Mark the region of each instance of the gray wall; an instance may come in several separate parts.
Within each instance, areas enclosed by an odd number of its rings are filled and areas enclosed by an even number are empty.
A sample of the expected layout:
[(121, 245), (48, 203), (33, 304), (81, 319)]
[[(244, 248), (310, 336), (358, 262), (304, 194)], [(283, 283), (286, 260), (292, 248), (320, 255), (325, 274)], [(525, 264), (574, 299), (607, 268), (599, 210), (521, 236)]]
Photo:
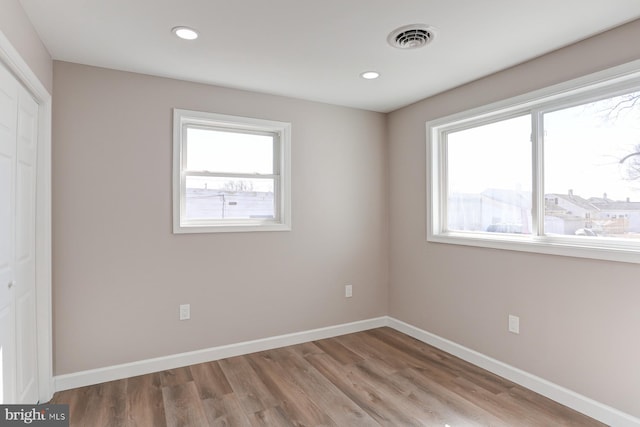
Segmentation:
[(48, 92), (52, 94), (52, 62), (51, 57), (39, 37), (19, 2), (19, 0), (2, 0), (0, 15), (0, 30), (11, 43), (41, 82)]
[[(458, 343), (636, 416), (640, 416), (640, 281), (640, 264), (628, 264), (430, 243), (426, 243), (426, 176), (425, 121), (527, 92), (639, 58), (640, 20), (627, 25), (513, 68), (420, 102), (392, 113), (388, 116), (390, 185), (391, 248), (390, 279), (390, 315)], [(507, 333), (507, 317), (510, 313), (520, 316), (521, 335)]]
[[(388, 313), (388, 181), (384, 114), (55, 61), (54, 66), (53, 123), (53, 222), (54, 370), (57, 375), (376, 317)], [(171, 196), (172, 111), (173, 107), (292, 122), (293, 232), (232, 233), (172, 235)], [(192, 320), (178, 321), (178, 305), (191, 303)], [(344, 284), (352, 284), (354, 297), (344, 299)]]

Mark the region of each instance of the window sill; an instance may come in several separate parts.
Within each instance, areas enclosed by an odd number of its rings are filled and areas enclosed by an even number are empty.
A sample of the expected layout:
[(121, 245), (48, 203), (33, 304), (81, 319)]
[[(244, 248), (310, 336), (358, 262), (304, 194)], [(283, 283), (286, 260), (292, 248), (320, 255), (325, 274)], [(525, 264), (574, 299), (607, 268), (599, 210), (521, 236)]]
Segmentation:
[(174, 224), (173, 234), (215, 233), (244, 232), (263, 232), (286, 231), (291, 231), (291, 227), (290, 224), (277, 223), (249, 223), (239, 221), (241, 222), (231, 223), (209, 224), (205, 225), (201, 224), (185, 225)]
[(427, 238), (429, 242), (450, 244), (525, 252), (593, 259), (640, 264), (640, 244), (620, 244), (616, 247), (607, 246), (600, 242), (590, 240), (586, 241), (579, 237), (572, 238), (538, 237), (533, 236), (505, 235), (494, 236), (484, 233), (449, 232), (437, 234), (429, 234)]

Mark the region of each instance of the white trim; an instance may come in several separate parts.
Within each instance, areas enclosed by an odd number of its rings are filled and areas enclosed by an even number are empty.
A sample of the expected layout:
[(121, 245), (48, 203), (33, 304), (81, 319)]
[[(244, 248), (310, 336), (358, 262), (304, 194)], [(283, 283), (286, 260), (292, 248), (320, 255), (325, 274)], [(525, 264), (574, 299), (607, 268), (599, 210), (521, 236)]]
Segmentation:
[(292, 345), (318, 340), (371, 329), (386, 326), (388, 322), (387, 316), (310, 330), (249, 341), (215, 347), (118, 365), (56, 376), (55, 381), (55, 390), (59, 391), (140, 375), (201, 363)]
[(17, 78), (20, 82), (34, 98), (38, 105), (37, 181), (36, 186), (36, 295), (38, 331), (37, 333), (39, 390), (38, 395), (41, 402), (48, 402), (53, 395), (54, 390), (53, 377), (52, 344), (51, 273), (51, 163), (51, 112), (52, 97), (38, 78), (4, 34), (0, 30), (0, 60)]
[(640, 419), (625, 413), (546, 380), (456, 343), (391, 317), (388, 317), (388, 326), (396, 330), (462, 359), (472, 364), (487, 370), (568, 407), (611, 426), (622, 427), (640, 427)]
[[(427, 195), (427, 241), (432, 242), (547, 254), (634, 263), (640, 263), (640, 245), (632, 239), (627, 240), (610, 238), (586, 239), (579, 236), (555, 236), (541, 234), (544, 214), (544, 202), (542, 170), (543, 166), (540, 115), (545, 112), (593, 101), (607, 95), (618, 94), (637, 89), (640, 82), (640, 59), (625, 64), (528, 93), (443, 117), (426, 122), (427, 165), (431, 167), (426, 169)], [(533, 235), (524, 235), (446, 230), (447, 210), (446, 198), (447, 190), (445, 135), (452, 130), (459, 130), (510, 118), (524, 113), (531, 114), (533, 123), (532, 160), (532, 189), (534, 197), (532, 209), (533, 219)]]

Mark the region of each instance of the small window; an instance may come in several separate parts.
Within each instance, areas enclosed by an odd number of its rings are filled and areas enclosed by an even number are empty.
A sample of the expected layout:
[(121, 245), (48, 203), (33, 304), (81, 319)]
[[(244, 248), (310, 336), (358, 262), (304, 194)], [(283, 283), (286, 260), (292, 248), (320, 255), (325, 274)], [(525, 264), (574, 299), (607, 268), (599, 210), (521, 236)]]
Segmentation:
[(430, 199), (427, 237), (428, 241), (621, 261), (640, 262), (640, 61), (625, 66), (509, 100), (432, 121), (427, 123), (428, 152), (430, 156)]
[(290, 231), (290, 123), (174, 109), (174, 168), (173, 177), (174, 233), (186, 233), (260, 231)]

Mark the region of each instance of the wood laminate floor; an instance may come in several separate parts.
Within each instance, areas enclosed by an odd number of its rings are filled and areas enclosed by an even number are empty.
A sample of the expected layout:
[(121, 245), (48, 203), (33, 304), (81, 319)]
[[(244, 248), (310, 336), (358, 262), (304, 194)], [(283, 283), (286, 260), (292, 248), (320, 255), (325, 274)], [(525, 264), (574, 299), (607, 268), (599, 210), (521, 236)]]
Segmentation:
[(93, 427), (102, 426), (150, 427), (177, 426), (345, 426), (451, 426), (599, 426), (603, 424), (466, 362), (389, 328), (373, 330), (171, 370), (56, 393), (51, 403), (69, 403), (71, 426)]

